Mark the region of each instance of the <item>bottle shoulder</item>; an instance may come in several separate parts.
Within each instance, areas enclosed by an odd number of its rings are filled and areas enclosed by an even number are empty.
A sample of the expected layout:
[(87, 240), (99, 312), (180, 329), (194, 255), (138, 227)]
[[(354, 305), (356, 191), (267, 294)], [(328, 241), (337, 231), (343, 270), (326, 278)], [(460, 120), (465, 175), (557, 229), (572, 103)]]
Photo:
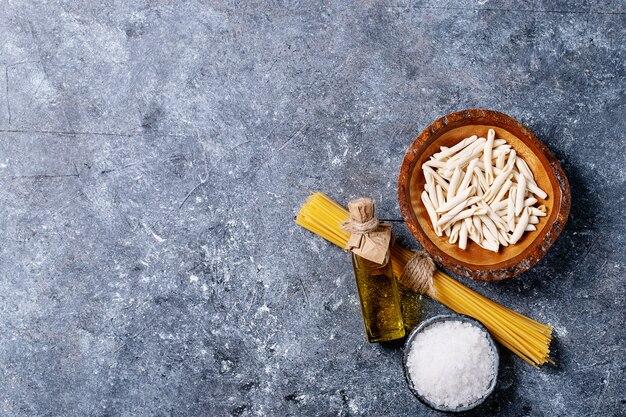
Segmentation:
[(366, 269), (370, 271), (374, 271), (383, 270), (391, 267), (391, 259), (390, 252), (388, 249), (385, 258), (382, 264), (378, 264), (353, 253), (351, 253), (352, 261), (355, 269)]

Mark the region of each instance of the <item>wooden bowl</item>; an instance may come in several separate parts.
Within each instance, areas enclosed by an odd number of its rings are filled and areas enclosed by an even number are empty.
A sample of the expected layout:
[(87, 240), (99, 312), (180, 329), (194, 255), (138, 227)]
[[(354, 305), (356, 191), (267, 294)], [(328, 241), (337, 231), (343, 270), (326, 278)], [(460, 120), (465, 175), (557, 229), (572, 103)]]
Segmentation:
[[(449, 114), (435, 121), (422, 132), (413, 142), (406, 153), (401, 166), (398, 184), (399, 206), (409, 229), (426, 251), (439, 263), (454, 273), (463, 276), (486, 281), (495, 281), (510, 278), (527, 270), (540, 260), (562, 231), (569, 215), (571, 199), (568, 181), (557, 159), (549, 150), (530, 130), (514, 119), (504, 114), (488, 110), (472, 109)], [(461, 140), (474, 134), (485, 137), (489, 128), (495, 129), (497, 138), (504, 138), (526, 162), (534, 174), (537, 185), (549, 195), (546, 200), (537, 199), (548, 208), (546, 217), (541, 218), (536, 231), (528, 232), (514, 245), (503, 247), (496, 253), (482, 248), (473, 242), (468, 243), (466, 251), (449, 243), (447, 236), (440, 237), (436, 235), (420, 196), (424, 188), (425, 180), (421, 165), (442, 146), (451, 146)]]

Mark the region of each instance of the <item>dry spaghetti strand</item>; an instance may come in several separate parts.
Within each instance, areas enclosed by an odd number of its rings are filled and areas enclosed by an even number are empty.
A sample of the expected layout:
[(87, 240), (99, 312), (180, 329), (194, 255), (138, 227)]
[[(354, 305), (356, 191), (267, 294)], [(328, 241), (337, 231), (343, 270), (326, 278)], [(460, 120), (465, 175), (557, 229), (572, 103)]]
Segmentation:
[[(491, 332), (495, 339), (534, 367), (550, 362), (555, 363), (549, 358), (552, 328), (498, 304), (463, 285), (441, 271), (436, 271), (433, 278), (433, 284), (436, 291), (434, 297), (437, 301), (458, 313), (470, 316), (481, 322)], [(340, 247), (344, 247), (350, 235), (339, 227), (341, 222), (348, 219), (348, 211), (324, 194), (318, 192), (309, 196), (301, 208), (296, 219), (297, 224)], [(394, 273), (398, 278), (412, 255), (412, 251), (397, 244), (391, 246), (392, 264)]]

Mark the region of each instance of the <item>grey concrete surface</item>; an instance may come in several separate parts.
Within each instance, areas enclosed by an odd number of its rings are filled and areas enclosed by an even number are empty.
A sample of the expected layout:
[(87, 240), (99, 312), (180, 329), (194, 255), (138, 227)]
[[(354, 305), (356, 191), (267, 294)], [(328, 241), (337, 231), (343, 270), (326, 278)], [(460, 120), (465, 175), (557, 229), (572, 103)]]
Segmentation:
[[(455, 1), (379, 2), (301, 1), (237, 2), (1, 0), (0, 5), (0, 325), (0, 415), (5, 416), (437, 416), (413, 399), (402, 378), (400, 349), (365, 343), (349, 257), (293, 224), (293, 215), (310, 190), (322, 190), (341, 202), (361, 194), (376, 198), (383, 217), (400, 218), (396, 197), (396, 177), (405, 150), (414, 137), (435, 118), (462, 108), (489, 108), (509, 114), (529, 126), (557, 155), (572, 184), (572, 216), (561, 238), (538, 265), (520, 278), (497, 284), (463, 282), (503, 304), (556, 327), (555, 365), (536, 370), (502, 349), (500, 382), (493, 396), (470, 416), (626, 416), (626, 285), (626, 72), (626, 3), (622, 1)], [(425, 318), (447, 310), (425, 299), (422, 313)], [(400, 222), (394, 229), (407, 246), (416, 244)]]

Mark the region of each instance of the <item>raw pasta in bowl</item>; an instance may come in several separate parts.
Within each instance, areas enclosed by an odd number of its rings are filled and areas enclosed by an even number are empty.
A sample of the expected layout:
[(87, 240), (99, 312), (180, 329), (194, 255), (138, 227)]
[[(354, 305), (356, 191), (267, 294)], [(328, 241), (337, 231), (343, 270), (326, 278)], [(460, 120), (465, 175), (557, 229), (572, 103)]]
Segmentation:
[(467, 137), (450, 147), (441, 146), (422, 166), (425, 182), (421, 198), (437, 237), (447, 236), (450, 244), (455, 244), (464, 251), (471, 241), (487, 250), (498, 252), (500, 248), (516, 244), (526, 232), (536, 230), (541, 218), (547, 216), (547, 207), (538, 203), (548, 198), (548, 194), (537, 185), (533, 173), (525, 161), (505, 139), (497, 138), (494, 129), (489, 129), (485, 138), (474, 135)]
[[(479, 280), (491, 281), (507, 279), (526, 271), (542, 258), (564, 228), (569, 212), (571, 200), (567, 178), (557, 159), (543, 142), (536, 137), (532, 131), (510, 116), (491, 110), (469, 109), (448, 114), (432, 122), (416, 137), (406, 151), (398, 174), (398, 203), (407, 227), (423, 248), (442, 266), (455, 274)], [(518, 206), (517, 192), (523, 195)], [(485, 150), (492, 155), (485, 159)], [(509, 196), (513, 201), (509, 209)], [(430, 203), (428, 210), (424, 202)], [(512, 208), (513, 216), (508, 213)]]

